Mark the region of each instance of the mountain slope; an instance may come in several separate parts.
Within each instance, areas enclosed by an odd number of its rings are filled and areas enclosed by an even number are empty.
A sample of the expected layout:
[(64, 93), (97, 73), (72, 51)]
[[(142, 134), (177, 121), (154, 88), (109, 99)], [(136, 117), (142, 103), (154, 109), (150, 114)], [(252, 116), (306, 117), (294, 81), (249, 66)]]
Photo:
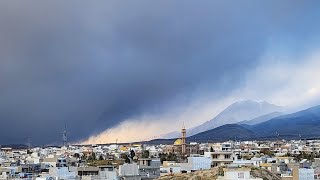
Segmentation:
[[(320, 105), (305, 110), (290, 114), (286, 115), (279, 116), (258, 124), (252, 125), (240, 124), (229, 124), (223, 125), (213, 129), (205, 131), (189, 137), (187, 139), (189, 142), (192, 141), (202, 142), (234, 140), (235, 139), (239, 140), (268, 139), (276, 139), (279, 132), (279, 138), (288, 139), (299, 139), (301, 134), (301, 138), (320, 138)], [(172, 143), (175, 139), (165, 140), (157, 140), (155, 141), (167, 142)], [(263, 116), (252, 120), (257, 123), (257, 120), (261, 120)], [(270, 114), (268, 114), (263, 117), (270, 117)], [(187, 129), (187, 134), (189, 133)]]
[[(187, 138), (187, 142), (193, 142), (191, 141), (202, 142), (203, 142), (224, 141), (237, 139), (238, 140), (249, 140), (257, 138), (257, 135), (253, 132), (242, 126), (237, 124), (227, 124), (201, 133), (188, 137)], [(173, 144), (176, 139), (155, 139), (153, 140), (142, 143), (149, 144)]]
[(249, 101), (242, 101), (234, 103), (229, 106), (214, 118), (206, 122), (199, 126), (197, 126), (188, 130), (188, 136), (191, 136), (198, 133), (202, 132), (227, 124), (232, 124), (240, 122), (245, 120), (257, 118), (257, 117), (268, 114), (274, 112), (279, 112), (283, 111), (283, 107), (278, 106), (264, 102), (258, 102), (247, 100)]
[(284, 113), (280, 112), (274, 112), (267, 114), (253, 119), (251, 120), (247, 120), (236, 123), (238, 124), (253, 125), (258, 124), (264, 122), (265, 122), (276, 117), (278, 117), (284, 115)]
[(298, 138), (300, 133), (301, 137), (309, 138), (320, 137), (320, 106), (316, 106), (311, 108), (291, 114), (278, 117), (272, 119), (268, 121), (251, 126), (246, 127), (257, 134), (261, 137), (275, 137), (278, 132), (281, 138)]
[(253, 139), (257, 136), (256, 135), (255, 133), (240, 125), (236, 124), (228, 124), (221, 126), (204, 132), (188, 137), (188, 140), (193, 141), (198, 141), (196, 142), (203, 141), (218, 141), (235, 140), (233, 139), (242, 140), (246, 140)]

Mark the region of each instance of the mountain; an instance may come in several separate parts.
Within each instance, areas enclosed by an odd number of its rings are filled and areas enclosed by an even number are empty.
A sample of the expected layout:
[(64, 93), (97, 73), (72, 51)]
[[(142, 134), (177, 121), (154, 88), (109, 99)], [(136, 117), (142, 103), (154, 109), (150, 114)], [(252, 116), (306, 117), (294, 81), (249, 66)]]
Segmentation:
[[(255, 125), (239, 124), (228, 124), (217, 127), (194, 135), (187, 138), (187, 141), (208, 142), (232, 140), (236, 139), (239, 140), (251, 140), (255, 139), (259, 140), (268, 139), (273, 139), (277, 138), (277, 134), (279, 134), (279, 138), (284, 139), (296, 139), (301, 138), (305, 139), (320, 138), (320, 105), (311, 108), (294, 113), (285, 115), (281, 115), (273, 118), (269, 120), (265, 120), (280, 113), (270, 113), (248, 121), (246, 121)], [(151, 141), (152, 143), (159, 142), (171, 144), (175, 139), (160, 139)], [(258, 122), (261, 123), (254, 124)]]
[(303, 138), (313, 138), (320, 137), (320, 105), (308, 109), (291, 114), (280, 116), (272, 119), (268, 121), (264, 122), (251, 126), (247, 126), (247, 128), (256, 134), (260, 137), (266, 138), (271, 137), (275, 137), (278, 132), (281, 138), (299, 138), (299, 134)]
[(284, 115), (284, 113), (280, 112), (274, 112), (267, 114), (253, 119), (251, 120), (247, 120), (236, 123), (238, 124), (253, 125), (257, 124), (270, 120), (270, 119)]
[[(255, 133), (240, 125), (236, 124), (228, 124), (200, 133), (186, 138), (187, 142), (194, 142), (192, 141), (201, 142), (207, 142), (224, 141), (237, 139), (238, 140), (248, 140), (257, 138)], [(142, 143), (149, 144), (173, 144), (176, 139), (155, 139)]]
[(203, 124), (190, 129), (187, 132), (189, 133), (186, 135), (190, 136), (221, 126), (227, 124), (232, 124), (240, 122), (245, 120), (252, 119), (274, 112), (280, 112), (284, 110), (284, 108), (279, 106), (274, 105), (267, 102), (257, 102), (249, 100), (247, 101), (241, 101), (233, 103), (215, 117), (212, 119), (204, 123)]
[(203, 142), (210, 141), (218, 141), (235, 140), (233, 139), (242, 140), (247, 140), (256, 138), (256, 134), (255, 133), (240, 125), (236, 124), (228, 124), (203, 132), (197, 134), (189, 137), (187, 139), (191, 141)]

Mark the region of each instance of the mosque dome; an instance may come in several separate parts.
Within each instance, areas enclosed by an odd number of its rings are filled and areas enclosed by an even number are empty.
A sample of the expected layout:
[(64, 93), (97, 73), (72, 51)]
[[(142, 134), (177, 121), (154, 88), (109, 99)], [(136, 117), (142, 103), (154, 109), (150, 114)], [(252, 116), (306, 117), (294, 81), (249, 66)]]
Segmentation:
[(177, 139), (174, 143), (174, 145), (181, 145), (182, 144), (182, 140), (181, 139)]

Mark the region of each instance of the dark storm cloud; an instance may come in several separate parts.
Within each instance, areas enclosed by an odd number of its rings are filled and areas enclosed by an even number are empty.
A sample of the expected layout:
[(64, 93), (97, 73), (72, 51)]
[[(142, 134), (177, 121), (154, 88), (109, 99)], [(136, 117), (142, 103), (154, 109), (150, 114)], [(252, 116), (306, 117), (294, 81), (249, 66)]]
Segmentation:
[[(317, 7), (311, 1), (298, 3), (291, 1), (276, 3), (221, 1), (121, 1), (96, 1), (92, 3), (57, 1), (48, 2), (40, 1), (26, 1), (20, 2), (0, 1), (0, 117), (3, 129), (0, 134), (2, 138), (0, 143), (24, 143), (29, 136), (35, 144), (60, 142), (63, 126), (67, 123), (71, 140), (77, 140), (115, 125), (127, 118), (138, 116), (144, 113), (160, 113), (191, 100), (195, 91), (217, 96), (227, 95), (231, 90), (242, 85), (244, 74), (257, 65), (260, 57), (264, 52), (270, 38), (289, 39), (299, 43), (310, 42), (320, 30), (315, 20), (319, 18)], [(306, 47), (294, 44), (297, 49)]]

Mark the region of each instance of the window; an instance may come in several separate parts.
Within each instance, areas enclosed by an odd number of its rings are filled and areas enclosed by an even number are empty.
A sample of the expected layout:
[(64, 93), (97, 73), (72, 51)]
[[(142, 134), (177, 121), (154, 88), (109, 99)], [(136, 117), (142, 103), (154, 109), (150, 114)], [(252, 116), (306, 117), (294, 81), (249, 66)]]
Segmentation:
[(218, 163), (213, 163), (212, 167), (214, 167), (218, 166)]
[(232, 157), (229, 155), (225, 155), (225, 159), (230, 159)]
[(214, 159), (218, 159), (218, 155), (217, 154), (213, 154), (212, 157)]
[(240, 179), (244, 179), (244, 173), (238, 173), (238, 178)]

